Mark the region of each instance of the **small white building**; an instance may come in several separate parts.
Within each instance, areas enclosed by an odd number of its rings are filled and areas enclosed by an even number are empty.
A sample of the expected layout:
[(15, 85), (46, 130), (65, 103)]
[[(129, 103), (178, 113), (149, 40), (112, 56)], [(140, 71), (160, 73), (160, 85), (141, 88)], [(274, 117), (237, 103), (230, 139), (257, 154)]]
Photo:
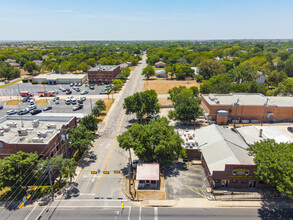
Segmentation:
[(190, 68), (194, 70), (194, 75), (199, 75), (199, 68), (197, 67), (192, 67)]
[(39, 74), (39, 75), (34, 77), (33, 81), (36, 82), (40, 83), (45, 82), (52, 85), (61, 83), (60, 84), (65, 83), (63, 84), (72, 83), (79, 83), (83, 84), (88, 78), (88, 74), (74, 74), (70, 73), (72, 74)]
[(265, 84), (266, 76), (267, 78), (266, 74), (262, 73), (263, 72), (258, 72), (259, 74), (259, 76), (256, 80), (257, 84), (262, 85), (264, 85)]
[(156, 73), (158, 78), (166, 78), (167, 76), (166, 71), (164, 70), (157, 70)]
[(145, 188), (156, 188), (160, 187), (160, 173), (159, 164), (157, 163), (138, 163), (137, 167), (136, 178), (136, 179), (138, 182), (137, 187), (138, 185), (138, 189)]

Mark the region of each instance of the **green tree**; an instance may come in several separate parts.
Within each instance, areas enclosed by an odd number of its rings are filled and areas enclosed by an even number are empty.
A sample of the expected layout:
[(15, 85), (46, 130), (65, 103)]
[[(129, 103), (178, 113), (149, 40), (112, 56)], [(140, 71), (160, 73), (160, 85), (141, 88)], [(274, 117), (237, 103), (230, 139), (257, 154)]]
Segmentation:
[(214, 60), (210, 60), (212, 59), (208, 60), (203, 60), (198, 66), (199, 70), (199, 74), (203, 76), (204, 79), (208, 79), (212, 77), (213, 76), (225, 73), (226, 69), (224, 65)]
[(4, 62), (0, 62), (0, 77), (2, 78), (9, 79), (13, 79), (19, 77), (20, 77), (20, 70), (17, 68), (12, 66), (8, 63)]
[(106, 109), (106, 105), (104, 101), (105, 100), (99, 100), (95, 103), (96, 105), (100, 111), (105, 111)]
[[(38, 160), (38, 155), (35, 153), (27, 153), (20, 151), (18, 151), (18, 152), (1, 160), (0, 161), (0, 188), (8, 187), (12, 187), (14, 184), (14, 188), (22, 187), (23, 185), (21, 184), (33, 184), (37, 177), (34, 172), (27, 172), (28, 168), (30, 171), (36, 164), (37, 158)], [(24, 179), (28, 180), (29, 181), (24, 181)]]
[(83, 125), (88, 130), (92, 131), (96, 131), (98, 128), (98, 126), (97, 126), (100, 120), (96, 118), (96, 116), (92, 114), (86, 116), (80, 121), (80, 125)]
[(88, 68), (88, 66), (86, 62), (84, 62), (80, 63), (77, 67), (77, 70), (82, 70), (83, 72), (87, 72)]
[(274, 86), (278, 86), (278, 84), (284, 81), (287, 77), (286, 73), (283, 71), (279, 71), (275, 70), (271, 72), (268, 75), (267, 80), (269, 84)]
[(293, 200), (293, 153), (293, 143), (276, 143), (275, 140), (267, 139), (269, 140), (264, 140), (251, 145), (248, 149), (250, 155), (254, 156), (254, 161), (257, 166), (255, 174), (263, 181), (276, 187), (278, 191), (283, 193)]
[(149, 66), (145, 68), (144, 67), (142, 74), (143, 75), (148, 79), (152, 76), (155, 76), (155, 71), (154, 67), (150, 66)]
[(256, 80), (258, 76), (259, 75), (254, 67), (247, 64), (248, 65), (242, 65), (238, 66), (235, 68), (229, 71), (227, 74), (234, 82), (242, 83), (243, 82), (248, 82)]
[(86, 62), (89, 66), (94, 67), (95, 67), (97, 62), (96, 61), (94, 58), (89, 58)]
[(223, 75), (217, 75), (212, 77), (208, 80), (203, 82), (200, 87), (200, 93), (205, 94), (213, 93), (217, 93), (226, 94), (230, 92), (232, 85), (232, 79), (226, 75), (225, 74)]
[(31, 74), (35, 72), (39, 72), (40, 71), (40, 67), (35, 63), (31, 61), (27, 61), (29, 62), (26, 62), (24, 66), (24, 70), (25, 70), (27, 71)]
[(114, 89), (116, 91), (117, 91), (121, 89), (123, 85), (123, 81), (119, 79), (115, 79), (114, 81), (113, 79)]
[(160, 105), (158, 103), (157, 93), (153, 90), (146, 90), (146, 91), (138, 93), (138, 92), (131, 96), (127, 97), (124, 101), (123, 108), (126, 109), (126, 113), (127, 115), (132, 114), (136, 114), (137, 119), (141, 122), (142, 122), (142, 118), (147, 114), (151, 114), (150, 115), (158, 113), (160, 109)]
[(178, 120), (184, 123), (190, 123), (193, 121), (195, 122), (196, 118), (200, 115), (202, 115), (203, 111), (201, 107), (200, 106), (201, 102), (200, 98), (197, 97), (192, 89), (188, 89), (184, 88), (177, 94), (173, 95), (171, 99), (173, 104), (174, 110), (169, 111), (168, 116), (171, 120), (172, 119)]
[(49, 160), (50, 165), (50, 169), (55, 173), (58, 173), (59, 179), (59, 183), (63, 177), (74, 177), (75, 175), (75, 171), (76, 167), (75, 162), (73, 159), (65, 158), (63, 158), (63, 155), (57, 155)]
[(158, 162), (166, 166), (171, 165), (173, 161), (181, 157), (186, 157), (186, 153), (185, 149), (181, 146), (182, 140), (179, 135), (175, 132), (173, 127), (168, 125), (169, 121), (164, 117), (157, 120), (151, 120), (149, 124), (144, 125), (136, 123), (125, 132), (123, 134), (119, 135), (117, 139), (121, 148), (125, 150), (133, 149), (134, 153), (137, 155), (140, 160), (147, 162)]
[(80, 125), (75, 128), (70, 129), (69, 132), (69, 139), (70, 147), (76, 150), (79, 150), (79, 152), (83, 152), (91, 146), (92, 146), (92, 142), (94, 139), (94, 134), (90, 131), (84, 126), (82, 125)]

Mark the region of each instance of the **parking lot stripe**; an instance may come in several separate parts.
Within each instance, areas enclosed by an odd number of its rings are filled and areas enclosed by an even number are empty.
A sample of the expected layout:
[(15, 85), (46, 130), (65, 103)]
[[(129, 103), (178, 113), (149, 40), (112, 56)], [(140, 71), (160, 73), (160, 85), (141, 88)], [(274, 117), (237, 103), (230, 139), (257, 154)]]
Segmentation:
[(203, 176), (201, 174), (191, 173), (193, 172), (186, 171), (186, 173), (189, 173), (196, 176)]
[(202, 196), (202, 197), (207, 199), (207, 198), (203, 190), (201, 189), (196, 188), (196, 187), (185, 185), (187, 189), (188, 189), (201, 196)]
[(196, 180), (186, 177), (184, 178), (187, 179), (188, 179), (192, 181), (200, 183), (204, 183), (204, 181), (200, 181)]

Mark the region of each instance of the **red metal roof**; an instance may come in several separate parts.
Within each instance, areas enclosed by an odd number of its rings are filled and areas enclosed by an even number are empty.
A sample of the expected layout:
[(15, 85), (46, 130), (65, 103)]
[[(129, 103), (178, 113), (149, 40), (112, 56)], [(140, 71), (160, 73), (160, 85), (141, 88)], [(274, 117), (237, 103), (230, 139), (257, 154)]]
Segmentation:
[(140, 163), (137, 165), (137, 169), (136, 180), (156, 180), (158, 181), (160, 177), (159, 164), (157, 163)]

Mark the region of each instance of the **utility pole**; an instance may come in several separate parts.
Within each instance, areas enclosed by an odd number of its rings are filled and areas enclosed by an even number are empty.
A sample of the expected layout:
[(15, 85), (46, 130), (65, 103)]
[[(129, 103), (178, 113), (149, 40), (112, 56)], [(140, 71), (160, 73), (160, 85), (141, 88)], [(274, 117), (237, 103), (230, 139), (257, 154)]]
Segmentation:
[(52, 201), (54, 201), (54, 193), (52, 183), (51, 174), (49, 162), (48, 157), (47, 158), (47, 166), (49, 177), (50, 184), (51, 192)]
[[(18, 108), (20, 112), (20, 96), (21, 98), (20, 91), (19, 84), (17, 84), (18, 88), (18, 94), (17, 98), (18, 96), (17, 102), (18, 100)], [(24, 126), (22, 115), (20, 115), (21, 123), (21, 127), (25, 127)]]
[(131, 190), (131, 162), (129, 157), (129, 164), (128, 162), (129, 166), (129, 170), (128, 174), (129, 178), (129, 191), (130, 195), (132, 195)]
[(263, 116), (261, 122), (261, 127), (263, 125), (264, 115), (265, 117), (266, 108), (268, 107), (268, 103), (269, 99), (267, 97), (267, 100), (265, 104), (264, 105), (264, 111)]
[(236, 107), (234, 119), (234, 129), (236, 126), (235, 125), (236, 119), (237, 109), (239, 106), (239, 100), (238, 98), (236, 103), (234, 103), (234, 107)]

